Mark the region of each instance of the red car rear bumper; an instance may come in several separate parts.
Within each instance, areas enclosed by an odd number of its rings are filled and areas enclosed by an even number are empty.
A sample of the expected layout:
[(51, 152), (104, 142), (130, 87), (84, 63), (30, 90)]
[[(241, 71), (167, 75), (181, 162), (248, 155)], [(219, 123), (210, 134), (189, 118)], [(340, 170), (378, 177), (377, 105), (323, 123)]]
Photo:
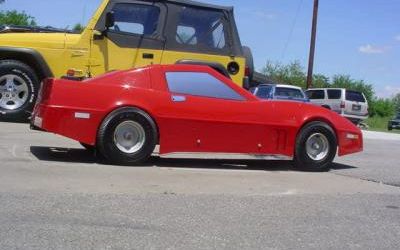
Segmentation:
[(60, 107), (42, 104), (38, 104), (35, 108), (32, 118), (31, 125), (32, 129), (41, 130), (58, 134), (78, 141), (90, 145), (95, 145), (96, 139), (97, 127), (100, 121), (101, 117), (99, 112), (91, 110), (78, 110), (71, 108)]

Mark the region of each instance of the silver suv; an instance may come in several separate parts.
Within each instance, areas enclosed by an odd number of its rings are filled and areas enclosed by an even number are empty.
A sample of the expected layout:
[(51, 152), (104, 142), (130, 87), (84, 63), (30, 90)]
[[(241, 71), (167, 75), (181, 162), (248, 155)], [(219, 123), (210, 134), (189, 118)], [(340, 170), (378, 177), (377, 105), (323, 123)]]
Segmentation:
[(368, 103), (363, 93), (356, 91), (349, 90), (337, 88), (317, 88), (313, 89), (306, 90), (306, 94), (311, 103), (324, 107), (338, 113), (343, 116), (347, 118), (351, 121), (357, 125), (368, 118)]

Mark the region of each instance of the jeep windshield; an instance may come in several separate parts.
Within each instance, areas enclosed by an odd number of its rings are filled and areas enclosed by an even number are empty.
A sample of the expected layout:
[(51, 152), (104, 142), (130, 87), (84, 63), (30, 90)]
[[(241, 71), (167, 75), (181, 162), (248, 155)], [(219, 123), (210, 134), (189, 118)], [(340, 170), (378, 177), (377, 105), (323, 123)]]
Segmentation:
[(0, 33), (74, 33), (74, 31), (65, 29), (60, 29), (49, 26), (44, 27), (36, 26), (30, 26), (12, 25), (2, 25), (4, 26), (0, 26)]
[[(45, 22), (38, 20), (38, 26), (18, 25), (9, 25), (6, 23), (0, 26), (0, 33), (81, 33), (89, 22), (101, 3), (109, 0), (83, 0), (76, 6), (74, 6), (74, 11), (69, 10), (69, 16), (65, 20), (61, 18), (59, 19), (56, 18)], [(41, 10), (42, 14), (46, 15), (47, 12), (56, 13), (60, 12), (60, 10), (64, 10), (68, 7), (71, 7), (69, 1), (51, 1), (51, 4), (46, 3), (46, 1), (40, 1), (44, 3), (37, 3), (39, 7), (40, 5), (46, 5), (46, 13), (42, 8), (38, 7), (38, 10)]]

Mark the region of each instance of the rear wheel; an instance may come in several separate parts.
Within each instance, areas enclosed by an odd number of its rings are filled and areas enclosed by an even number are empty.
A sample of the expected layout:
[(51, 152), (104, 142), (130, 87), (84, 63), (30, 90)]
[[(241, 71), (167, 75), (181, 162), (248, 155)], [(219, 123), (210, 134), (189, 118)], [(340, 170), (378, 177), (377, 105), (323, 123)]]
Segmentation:
[(122, 109), (112, 113), (104, 121), (98, 133), (97, 143), (97, 147), (100, 153), (108, 160), (112, 163), (128, 165), (137, 165), (143, 163), (150, 157), (154, 150), (158, 137), (156, 127), (150, 116), (141, 110), (128, 108), (129, 109)]
[(390, 125), (388, 128), (389, 131), (392, 131), (393, 129)]
[(36, 101), (38, 89), (40, 84), (39, 80), (34, 70), (27, 65), (19, 61), (13, 60), (4, 60), (0, 62), (0, 119), (12, 121), (26, 121), (30, 114)]
[(300, 132), (296, 141), (296, 145), (294, 163), (296, 168), (307, 171), (324, 171), (329, 170), (331, 163), (332, 163), (337, 151), (337, 141), (336, 136), (333, 130), (330, 126), (325, 123), (321, 122), (311, 122), (303, 128)]

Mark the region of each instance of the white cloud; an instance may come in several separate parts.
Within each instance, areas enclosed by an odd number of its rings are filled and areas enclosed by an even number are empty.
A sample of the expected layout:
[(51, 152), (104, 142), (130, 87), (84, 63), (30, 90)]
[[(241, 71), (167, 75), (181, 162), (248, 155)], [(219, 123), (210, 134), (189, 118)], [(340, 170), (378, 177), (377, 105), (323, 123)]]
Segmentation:
[(369, 44), (362, 46), (359, 47), (359, 52), (367, 54), (380, 54), (385, 53), (388, 49), (388, 47), (385, 47), (373, 46)]
[(400, 41), (400, 35), (397, 35), (395, 38), (396, 41)]
[(378, 90), (377, 92), (377, 96), (381, 98), (390, 98), (394, 96), (399, 93), (400, 93), (400, 84), (396, 85), (387, 85), (383, 88)]
[(255, 11), (254, 13), (256, 17), (260, 18), (265, 19), (271, 20), (276, 18), (276, 15), (272, 13), (270, 13), (263, 11)]

